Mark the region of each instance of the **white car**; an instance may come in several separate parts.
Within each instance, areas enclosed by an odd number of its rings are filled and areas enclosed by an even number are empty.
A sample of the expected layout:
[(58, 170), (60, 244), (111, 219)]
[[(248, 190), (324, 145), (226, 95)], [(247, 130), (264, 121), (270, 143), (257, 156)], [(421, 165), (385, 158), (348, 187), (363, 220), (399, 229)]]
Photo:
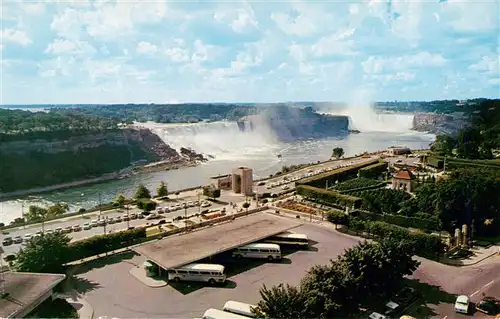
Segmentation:
[(98, 227), (99, 225), (99, 224), (98, 220), (94, 219), (95, 220), (91, 220), (90, 225), (92, 227)]
[(369, 318), (372, 319), (386, 319), (389, 318), (379, 313), (375, 312), (374, 312), (369, 315)]
[(468, 314), (469, 310), (470, 302), (469, 297), (465, 295), (461, 295), (457, 297), (454, 307), (455, 312), (459, 313)]
[(212, 205), (208, 202), (205, 202), (201, 204), (201, 207), (204, 208), (211, 206)]

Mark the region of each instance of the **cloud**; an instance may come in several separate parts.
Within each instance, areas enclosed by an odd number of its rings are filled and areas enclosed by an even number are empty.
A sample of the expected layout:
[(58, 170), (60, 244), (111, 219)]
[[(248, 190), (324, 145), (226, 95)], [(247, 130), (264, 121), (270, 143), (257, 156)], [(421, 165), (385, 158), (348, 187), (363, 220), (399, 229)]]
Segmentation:
[(26, 46), (32, 43), (32, 40), (31, 40), (26, 32), (21, 30), (9, 29), (3, 29), (0, 33), (0, 38), (2, 43), (7, 43), (9, 42), (24, 46)]
[(150, 54), (154, 54), (158, 52), (158, 48), (157, 46), (146, 41), (142, 41), (138, 43), (136, 47), (136, 52), (140, 54), (146, 54), (146, 55)]
[[(119, 103), (179, 101), (232, 101), (349, 100), (359, 92), (370, 92), (370, 98), (378, 100), (421, 100), (443, 98), (498, 97), (500, 13), (498, 1), (479, 2), (468, 0), (426, 1), (402, 0), (368, 0), (353, 2), (299, 1), (279, 2), (243, 2), (207, 1), (199, 2), (177, 1), (79, 0), (6, 2), (3, 7), (0, 49), (2, 53), (2, 103)], [(28, 86), (31, 94), (23, 94)]]

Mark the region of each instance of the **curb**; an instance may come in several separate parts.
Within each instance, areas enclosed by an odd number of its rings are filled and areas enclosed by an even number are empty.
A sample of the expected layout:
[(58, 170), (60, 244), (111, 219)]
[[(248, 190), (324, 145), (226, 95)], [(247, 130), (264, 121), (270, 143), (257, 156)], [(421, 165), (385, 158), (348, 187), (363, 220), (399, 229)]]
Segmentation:
[(493, 252), (477, 260), (471, 262), (465, 263), (461, 261), (458, 262), (460, 262), (459, 264), (455, 264), (442, 261), (436, 261), (439, 263), (450, 266), (459, 267), (463, 267), (472, 266), (477, 264), (498, 254), (500, 254), (497, 252)]

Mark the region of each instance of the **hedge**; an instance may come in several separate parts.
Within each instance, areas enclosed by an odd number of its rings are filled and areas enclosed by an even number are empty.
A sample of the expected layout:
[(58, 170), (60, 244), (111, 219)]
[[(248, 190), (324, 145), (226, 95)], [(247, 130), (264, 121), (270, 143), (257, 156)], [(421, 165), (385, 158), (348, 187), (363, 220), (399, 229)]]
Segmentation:
[(328, 180), (328, 184), (333, 185), (337, 182), (341, 182), (353, 177), (356, 177), (359, 169), (368, 166), (379, 163), (379, 159), (375, 159), (366, 162), (351, 166), (337, 169), (332, 171), (323, 173), (316, 176), (314, 176), (297, 181), (295, 185), (305, 185), (319, 187), (325, 187)]
[(358, 189), (373, 186), (378, 185), (382, 182), (379, 180), (370, 179), (368, 178), (359, 177), (357, 178), (349, 179), (349, 180), (333, 185), (332, 189), (342, 192), (354, 189)]
[(370, 185), (371, 186), (362, 187), (354, 189), (347, 190), (345, 191), (341, 191), (341, 193), (346, 194), (346, 195), (352, 193), (368, 190), (373, 190), (385, 187), (386, 185), (387, 187), (388, 182), (384, 181), (380, 181), (378, 184)]
[(141, 227), (109, 234), (93, 236), (83, 240), (73, 242), (69, 244), (69, 251), (68, 262), (77, 260), (93, 256), (118, 249), (136, 244), (146, 239), (146, 227)]
[(442, 169), (444, 165), (444, 161), (438, 158), (434, 157), (427, 157), (426, 161), (429, 166), (439, 169)]
[(338, 225), (342, 225), (346, 224), (347, 220), (347, 215), (343, 212), (334, 210), (327, 212), (327, 220), (332, 223)]
[(380, 175), (384, 172), (386, 172), (388, 167), (388, 163), (386, 162), (381, 162), (368, 166), (364, 167), (360, 169), (359, 170), (359, 177), (372, 178), (378, 177)]
[(383, 214), (376, 214), (376, 213), (363, 210), (356, 210), (351, 212), (351, 214), (365, 220), (376, 221), (380, 221), (396, 225), (403, 227), (410, 227), (420, 229), (425, 231), (440, 230), (440, 222), (439, 218), (435, 216), (431, 216), (428, 218), (410, 217), (401, 215)]
[(350, 206), (354, 206), (355, 208), (359, 208), (362, 202), (362, 199), (357, 197), (342, 194), (338, 192), (319, 188), (306, 185), (298, 185), (296, 188), (296, 194), (303, 196), (310, 200), (324, 204), (330, 204), (339, 205), (344, 207), (349, 205)]
[(411, 232), (403, 228), (380, 221), (365, 221), (354, 217), (348, 218), (348, 228), (357, 232), (365, 232), (377, 238), (391, 237), (396, 240), (405, 241), (409, 241), (415, 250), (415, 254), (422, 257), (435, 259), (444, 252), (444, 248), (445, 246), (439, 237), (437, 236), (421, 233)]

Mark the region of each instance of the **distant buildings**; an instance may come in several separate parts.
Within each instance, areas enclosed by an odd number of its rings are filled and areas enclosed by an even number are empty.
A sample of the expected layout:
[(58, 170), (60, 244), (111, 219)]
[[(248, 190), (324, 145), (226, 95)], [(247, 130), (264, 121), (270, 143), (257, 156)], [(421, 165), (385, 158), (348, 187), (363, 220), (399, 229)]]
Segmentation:
[(398, 155), (411, 154), (411, 150), (407, 147), (403, 147), (393, 146), (387, 149), (387, 155), (392, 156)]

